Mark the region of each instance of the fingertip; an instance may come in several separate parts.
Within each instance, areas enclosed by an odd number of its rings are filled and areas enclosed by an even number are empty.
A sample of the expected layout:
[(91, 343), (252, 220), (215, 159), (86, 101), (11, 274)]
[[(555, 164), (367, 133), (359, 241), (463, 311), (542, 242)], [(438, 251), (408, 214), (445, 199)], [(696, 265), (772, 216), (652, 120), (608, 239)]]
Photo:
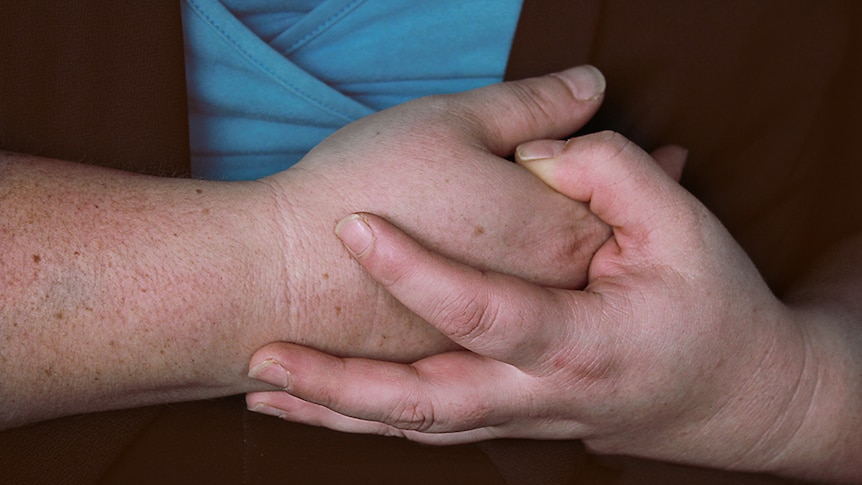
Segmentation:
[(263, 402), (254, 402), (251, 398), (250, 394), (246, 399), (246, 403), (248, 411), (264, 415), (275, 417), (282, 419), (287, 419), (287, 414), (282, 410), (276, 407), (271, 406)]
[(288, 389), (290, 386), (290, 374), (277, 359), (266, 359), (261, 362), (251, 367), (248, 374), (249, 378), (271, 385), (275, 386), (281, 389)]
[(651, 155), (662, 169), (672, 178), (678, 182), (681, 178), (687, 161), (688, 153), (687, 149), (678, 145), (666, 145), (654, 150)]
[(260, 348), (252, 354), (252, 356), (249, 361), (249, 371), (248, 373), (249, 377), (254, 378), (252, 374), (255, 373), (257, 368), (273, 358), (272, 351), (278, 343), (271, 343)]
[(575, 98), (581, 101), (594, 101), (600, 99), (604, 95), (606, 88), (606, 79), (600, 70), (594, 66), (590, 65), (582, 65), (554, 74), (565, 82), (571, 90)]
[(549, 159), (557, 157), (565, 148), (566, 142), (559, 140), (535, 140), (520, 145), (516, 148), (515, 155), (515, 159), (517, 163), (523, 164), (530, 162)]
[(520, 145), (516, 150), (515, 161), (547, 185), (555, 190), (560, 190), (554, 175), (559, 162), (558, 158), (562, 153), (566, 146), (566, 142), (559, 140), (537, 140)]
[(335, 229), (336, 234), (351, 254), (355, 257), (360, 258), (368, 254), (372, 249), (374, 245), (375, 237), (374, 233), (363, 214), (352, 214), (339, 221)]

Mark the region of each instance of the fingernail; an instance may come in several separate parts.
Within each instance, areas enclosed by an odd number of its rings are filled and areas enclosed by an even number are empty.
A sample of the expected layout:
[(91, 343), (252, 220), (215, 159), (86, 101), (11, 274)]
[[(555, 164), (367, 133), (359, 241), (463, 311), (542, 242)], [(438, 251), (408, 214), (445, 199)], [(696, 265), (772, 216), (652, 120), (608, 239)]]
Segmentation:
[(558, 76), (568, 84), (577, 100), (588, 101), (599, 99), (604, 93), (606, 88), (606, 81), (602, 73), (596, 67), (589, 65), (584, 65), (569, 69), (558, 74)]
[(249, 411), (257, 413), (280, 418), (283, 418), (287, 415), (280, 409), (263, 404), (257, 404), (252, 407), (247, 408)]
[(359, 214), (353, 214), (341, 220), (337, 225), (335, 231), (337, 235), (346, 247), (355, 256), (360, 257), (365, 255), (371, 248), (373, 244), (374, 236), (370, 227), (364, 219)]
[(256, 365), (249, 370), (248, 376), (253, 379), (269, 384), (273, 385), (282, 389), (289, 389), (290, 377), (289, 372), (276, 361), (272, 359), (267, 359)]
[(515, 153), (516, 161), (523, 162), (553, 158), (560, 154), (565, 146), (566, 142), (558, 140), (538, 140), (525, 143), (518, 146)]

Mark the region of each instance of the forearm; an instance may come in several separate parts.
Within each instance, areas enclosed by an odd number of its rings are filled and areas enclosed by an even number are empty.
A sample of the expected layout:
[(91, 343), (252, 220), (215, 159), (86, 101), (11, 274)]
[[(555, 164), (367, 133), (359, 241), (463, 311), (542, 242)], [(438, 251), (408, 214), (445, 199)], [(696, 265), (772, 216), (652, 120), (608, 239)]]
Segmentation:
[(805, 420), (779, 460), (789, 463), (781, 471), (788, 474), (816, 479), (858, 483), (862, 478), (862, 436), (859, 432), (862, 427), (862, 299), (862, 234), (858, 234), (835, 249), (795, 290), (787, 299), (792, 308), (796, 309), (801, 323), (809, 338), (808, 378), (813, 384), (815, 390), (808, 406)]
[[(65, 414), (229, 394), (248, 390), (245, 378), (247, 359), (255, 347), (275, 338), (291, 336), (286, 324), (276, 328), (275, 311), (290, 312), (276, 299), (281, 253), (272, 249), (277, 237), (260, 218), (267, 190), (258, 183), (219, 183), (146, 177), (81, 165), (0, 153), (0, 373), (0, 428)], [(265, 323), (273, 327), (268, 335), (260, 330)]]

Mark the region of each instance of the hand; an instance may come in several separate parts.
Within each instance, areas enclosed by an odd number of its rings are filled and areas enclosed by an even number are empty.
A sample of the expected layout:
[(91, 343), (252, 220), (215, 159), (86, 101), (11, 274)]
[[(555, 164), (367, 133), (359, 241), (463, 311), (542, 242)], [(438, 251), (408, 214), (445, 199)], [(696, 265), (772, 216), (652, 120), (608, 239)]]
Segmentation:
[(318, 146), (294, 167), (265, 181), (273, 187), (286, 248), (287, 298), (290, 306), (272, 317), (276, 321), (288, 314), (290, 325), (274, 338), (272, 324), (259, 324), (268, 341), (287, 340), (307, 344), (342, 355), (358, 355), (410, 360), (455, 346), (383, 291), (347, 255), (331, 230), (344, 214), (361, 209), (383, 215), (433, 250), (479, 268), (514, 274), (531, 281), (559, 287), (583, 287), (589, 255), (610, 236), (610, 230), (589, 212), (586, 206), (557, 194), (517, 165), (505, 160), (519, 143), (540, 137), (561, 137), (573, 133), (585, 123), (601, 105), (605, 81), (594, 67), (584, 67), (545, 77), (497, 85), (462, 94), (419, 99), (348, 125)]
[[(439, 251), (478, 266), (516, 274), (548, 285), (583, 285), (588, 257), (610, 233), (582, 204), (571, 202), (501, 156), (510, 154), (518, 143), (539, 136), (561, 137), (579, 128), (600, 106), (605, 82), (596, 68), (585, 67), (552, 76), (496, 86), (459, 95), (428, 98), (365, 119), (340, 131), (307, 156), (297, 167), (259, 182), (222, 182), (148, 177), (37, 157), (0, 153), (0, 335), (4, 335), (0, 351), (0, 428), (76, 413), (229, 395), (270, 388), (247, 378), (247, 363), (253, 352), (270, 341), (300, 342), (343, 355), (362, 355), (407, 360), (457, 346), (390, 297), (346, 254), (331, 229), (340, 217), (356, 208), (384, 214)], [(581, 275), (554, 270), (579, 266)], [(526, 251), (541, 244), (550, 251)]]
[[(465, 349), (422, 359), (411, 365), (330, 356), (298, 345), (274, 344), (261, 349), (252, 360), (251, 375), (288, 391), (252, 394), (247, 397), (249, 408), (296, 421), (347, 431), (396, 435), (427, 443), (453, 443), (503, 437), (579, 438), (593, 451), (626, 454), (718, 467), (759, 470), (774, 466), (803, 420), (814, 388), (805, 364), (806, 339), (790, 311), (773, 296), (746, 255), (713, 215), (663, 171), (648, 155), (619, 135), (603, 133), (562, 142), (543, 141), (526, 144), (518, 150), (519, 162), (559, 192), (584, 203), (614, 231), (590, 262), (588, 287), (582, 291), (552, 289), (511, 276), (475, 270), (429, 251), (379, 217), (370, 214), (349, 217), (340, 227), (341, 237), (356, 259), (386, 290)], [(672, 146), (655, 154), (669, 171), (679, 170), (683, 154)]]

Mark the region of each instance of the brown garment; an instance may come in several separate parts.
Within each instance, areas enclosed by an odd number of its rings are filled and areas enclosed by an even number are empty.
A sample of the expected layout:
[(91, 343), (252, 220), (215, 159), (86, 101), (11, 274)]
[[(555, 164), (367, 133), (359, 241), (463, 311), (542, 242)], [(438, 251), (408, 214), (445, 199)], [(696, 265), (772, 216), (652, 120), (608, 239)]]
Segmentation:
[[(690, 148), (690, 159), (683, 182), (723, 220), (752, 256), (771, 285), (780, 293), (825, 245), (860, 227), (860, 159), (853, 148), (862, 131), (860, 8), (856, 2), (640, 1), (526, 0), (507, 72), (510, 79), (540, 74), (587, 62), (598, 65), (608, 77), (607, 103), (588, 130), (614, 128), (648, 148), (674, 142)], [(590, 456), (577, 442), (539, 442), (511, 440), (439, 449), (381, 437), (348, 435), (283, 422), (245, 411), (241, 397), (71, 417), (0, 433), (0, 483), (434, 483), (509, 484), (600, 483), (785, 483), (770, 477), (713, 471), (633, 459)], [(176, 2), (18, 1), (0, 5), (0, 148), (159, 174), (188, 174), (188, 154), (179, 13)]]

